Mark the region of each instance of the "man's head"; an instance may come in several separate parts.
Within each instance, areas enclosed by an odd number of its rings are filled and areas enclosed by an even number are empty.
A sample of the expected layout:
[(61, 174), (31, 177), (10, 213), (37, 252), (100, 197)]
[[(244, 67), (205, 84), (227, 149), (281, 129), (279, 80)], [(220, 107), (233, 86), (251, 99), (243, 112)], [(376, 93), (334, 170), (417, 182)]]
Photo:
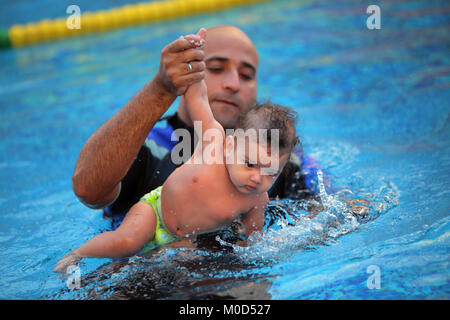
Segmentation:
[(230, 179), (237, 189), (245, 193), (259, 193), (267, 191), (282, 171), (289, 158), (294, 147), (298, 141), (295, 128), (295, 114), (291, 109), (268, 102), (268, 103), (256, 105), (239, 116), (233, 135), (226, 138), (225, 147), (226, 163)]
[(238, 27), (224, 25), (212, 27), (207, 29), (206, 38), (206, 42), (204, 50), (206, 67), (205, 76), (205, 81), (207, 86), (209, 102), (215, 119), (225, 128), (234, 128), (236, 122), (239, 115), (244, 112), (255, 103), (257, 94), (257, 85), (256, 76), (258, 65), (258, 54), (256, 49), (249, 37)]

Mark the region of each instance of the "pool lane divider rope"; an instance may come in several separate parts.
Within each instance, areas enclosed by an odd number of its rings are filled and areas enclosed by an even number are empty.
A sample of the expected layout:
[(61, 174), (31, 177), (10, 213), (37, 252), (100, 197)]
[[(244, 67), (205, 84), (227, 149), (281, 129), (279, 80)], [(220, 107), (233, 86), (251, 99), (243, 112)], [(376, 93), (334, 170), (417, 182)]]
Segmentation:
[(153, 23), (171, 19), (203, 13), (210, 13), (236, 6), (267, 1), (269, 0), (169, 0), (165, 1), (161, 1), (136, 4), (94, 12), (85, 12), (80, 15), (80, 29), (69, 29), (67, 25), (67, 20), (69, 16), (52, 20), (46, 19), (39, 22), (22, 25), (14, 25), (8, 29), (0, 29), (0, 48), (19, 47), (49, 41), (58, 40), (80, 35), (107, 31), (140, 24)]

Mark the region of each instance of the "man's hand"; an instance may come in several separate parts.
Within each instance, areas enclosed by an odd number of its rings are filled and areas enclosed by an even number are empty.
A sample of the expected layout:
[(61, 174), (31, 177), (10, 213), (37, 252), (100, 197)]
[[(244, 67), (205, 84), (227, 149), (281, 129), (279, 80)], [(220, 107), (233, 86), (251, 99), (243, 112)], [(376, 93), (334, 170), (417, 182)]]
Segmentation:
[[(201, 29), (196, 35), (189, 35), (187, 38), (182, 36), (168, 45), (162, 50), (159, 70), (155, 78), (158, 84), (166, 91), (171, 94), (176, 96), (183, 95), (190, 85), (204, 79), (205, 75), (205, 67), (203, 47), (206, 31), (205, 29)], [(192, 69), (190, 69), (189, 64), (191, 65)]]
[[(209, 109), (209, 104), (208, 100), (206, 82), (203, 80), (192, 84), (185, 92), (185, 97), (187, 104), (192, 103), (201, 102), (208, 105), (207, 106)], [(196, 44), (198, 48), (203, 49), (206, 38), (206, 30), (202, 28), (196, 35), (192, 34), (183, 37), (190, 42)]]

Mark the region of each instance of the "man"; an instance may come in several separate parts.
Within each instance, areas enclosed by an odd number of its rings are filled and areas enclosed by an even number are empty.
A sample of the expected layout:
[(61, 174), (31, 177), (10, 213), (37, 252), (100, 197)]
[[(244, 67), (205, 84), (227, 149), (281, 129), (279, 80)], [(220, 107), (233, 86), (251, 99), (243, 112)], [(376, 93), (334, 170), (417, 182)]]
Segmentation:
[[(137, 202), (144, 194), (163, 184), (165, 180), (177, 166), (171, 159), (171, 149), (179, 142), (170, 140), (175, 129), (187, 129), (194, 138), (193, 124), (186, 109), (185, 101), (182, 96), (190, 84), (205, 79), (208, 91), (208, 97), (214, 117), (226, 128), (233, 128), (238, 115), (256, 103), (257, 87), (258, 52), (249, 37), (241, 30), (233, 26), (217, 26), (207, 29), (206, 44), (203, 50), (181, 37), (168, 45), (162, 50), (159, 70), (153, 79), (148, 83), (123, 107), (91, 136), (83, 148), (78, 159), (73, 177), (73, 188), (75, 193), (84, 204), (93, 209), (103, 208), (106, 215), (116, 217), (123, 217), (131, 206)], [(271, 197), (286, 197), (303, 198), (313, 193), (310, 182), (317, 166), (313, 160), (297, 150), (269, 193)], [(178, 113), (160, 120), (161, 117), (174, 101), (180, 95)], [(159, 119), (159, 125), (154, 128)]]

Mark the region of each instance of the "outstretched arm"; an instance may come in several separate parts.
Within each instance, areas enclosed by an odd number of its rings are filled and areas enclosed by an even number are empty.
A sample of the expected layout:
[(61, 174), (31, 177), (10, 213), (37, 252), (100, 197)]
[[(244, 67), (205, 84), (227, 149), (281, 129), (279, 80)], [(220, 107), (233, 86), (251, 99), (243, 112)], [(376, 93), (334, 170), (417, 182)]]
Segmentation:
[(80, 152), (72, 179), (74, 192), (83, 203), (93, 208), (100, 208), (110, 203), (118, 196), (120, 189), (120, 183), (130, 168), (148, 134), (154, 125), (175, 100), (178, 95), (184, 94), (188, 86), (204, 78), (204, 70), (187, 73), (187, 61), (204, 61), (203, 51), (198, 49), (196, 45), (181, 37), (162, 49), (159, 70), (155, 77), (149, 82), (122, 108), (90, 137)]
[(149, 240), (153, 238), (156, 227), (156, 217), (152, 207), (148, 204), (143, 202), (138, 202), (129, 211), (119, 228), (115, 230), (102, 233), (96, 236), (88, 241), (80, 247), (59, 260), (52, 271), (65, 273), (68, 266), (77, 264), (80, 260), (86, 257), (113, 258), (120, 258), (130, 256), (139, 252)]

